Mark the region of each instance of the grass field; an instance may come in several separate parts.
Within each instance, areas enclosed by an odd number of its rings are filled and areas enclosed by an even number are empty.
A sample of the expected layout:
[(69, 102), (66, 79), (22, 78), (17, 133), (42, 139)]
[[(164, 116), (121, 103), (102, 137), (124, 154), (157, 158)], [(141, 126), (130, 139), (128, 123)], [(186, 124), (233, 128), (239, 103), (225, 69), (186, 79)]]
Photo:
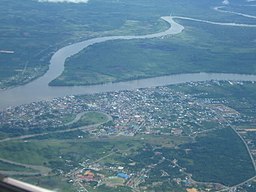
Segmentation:
[(103, 113), (97, 112), (88, 112), (84, 114), (75, 124), (75, 126), (83, 126), (97, 124), (103, 123), (107, 121), (108, 119), (107, 115)]
[(114, 186), (123, 185), (125, 181), (124, 179), (116, 177), (111, 177), (109, 178), (108, 178), (105, 180), (106, 184), (107, 182), (109, 186)]

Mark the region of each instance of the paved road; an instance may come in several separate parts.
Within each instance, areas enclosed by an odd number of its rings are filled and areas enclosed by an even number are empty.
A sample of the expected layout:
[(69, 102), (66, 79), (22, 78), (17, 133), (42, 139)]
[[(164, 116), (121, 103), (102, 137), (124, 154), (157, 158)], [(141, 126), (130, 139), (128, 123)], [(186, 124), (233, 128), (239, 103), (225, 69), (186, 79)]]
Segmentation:
[[(39, 136), (50, 135), (48, 134), (58, 133), (62, 133), (74, 131), (79, 130), (84, 130), (92, 128), (97, 127), (112, 120), (112, 117), (110, 115), (103, 113), (104, 114), (107, 116), (107, 120), (101, 123), (91, 125), (83, 126), (77, 128), (73, 128), (62, 130), (55, 131), (44, 133), (34, 134), (18, 136), (19, 137), (11, 137), (0, 140), (0, 142), (4, 142), (16, 140), (21, 140), (35, 137)], [(77, 114), (76, 118), (71, 122), (73, 123), (77, 122), (86, 112), (82, 112), (82, 113)], [(68, 123), (64, 125), (71, 125), (71, 123)]]
[[(97, 127), (103, 124), (112, 120), (112, 118), (111, 116), (104, 113), (107, 117), (106, 121), (105, 121), (101, 123), (85, 126), (80, 127), (76, 128), (50, 132), (38, 134), (34, 134), (21, 136), (17, 137), (13, 137), (0, 140), (0, 142), (4, 142), (16, 140), (21, 140), (35, 137), (40, 136), (42, 136), (55, 133), (62, 133), (74, 131), (79, 130), (88, 130), (88, 129)], [(0, 157), (0, 161), (11, 164), (21, 166), (26, 168), (30, 168), (37, 171), (35, 174), (48, 175), (51, 171), (51, 169), (47, 167), (43, 166), (39, 166), (33, 165), (24, 164), (9, 160), (1, 158)], [(84, 113), (79, 113), (77, 116), (76, 121), (73, 121), (73, 124), (74, 123), (80, 119), (86, 112), (82, 112)], [(2, 172), (0, 171), (1, 173), (6, 174), (4, 173), (8, 174), (9, 173), (13, 175), (15, 172), (11, 171), (9, 172), (4, 171)], [(27, 172), (26, 171), (26, 175), (30, 175), (31, 173), (32, 172)], [(25, 172), (22, 172), (24, 176), (24, 174)], [(21, 172), (16, 172), (18, 173), (20, 173)]]

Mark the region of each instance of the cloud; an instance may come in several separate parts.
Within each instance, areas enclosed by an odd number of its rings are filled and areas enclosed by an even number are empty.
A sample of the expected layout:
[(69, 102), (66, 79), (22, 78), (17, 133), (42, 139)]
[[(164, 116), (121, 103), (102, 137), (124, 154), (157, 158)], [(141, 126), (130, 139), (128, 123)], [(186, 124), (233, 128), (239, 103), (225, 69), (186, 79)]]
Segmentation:
[(69, 3), (86, 3), (90, 0), (38, 0), (38, 2), (45, 2), (60, 3), (64, 3), (62, 2)]
[(223, 2), (221, 2), (225, 5), (228, 5), (230, 3), (229, 0), (223, 0)]

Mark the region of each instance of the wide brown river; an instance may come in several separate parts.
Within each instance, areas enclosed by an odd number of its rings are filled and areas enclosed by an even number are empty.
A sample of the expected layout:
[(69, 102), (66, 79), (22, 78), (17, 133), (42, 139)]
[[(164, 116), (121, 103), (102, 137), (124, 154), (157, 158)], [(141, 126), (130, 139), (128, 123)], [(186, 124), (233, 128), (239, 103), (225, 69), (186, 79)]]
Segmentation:
[(89, 46), (98, 43), (100, 43), (112, 40), (146, 39), (157, 38), (169, 35), (174, 35), (182, 32), (184, 28), (183, 26), (177, 23), (169, 16), (161, 18), (170, 24), (170, 28), (165, 31), (148, 35), (134, 36), (114, 36), (94, 38), (63, 47), (54, 54), (51, 59), (49, 69), (45, 75), (25, 85), (5, 90), (0, 90), (0, 110), (3, 110), (8, 107), (21, 105), (42, 100), (48, 100), (53, 98), (66, 96), (68, 95), (89, 94), (113, 91), (126, 90), (131, 90), (135, 89), (169, 85), (190, 82), (194, 82), (214, 80), (249, 81), (256, 81), (256, 75), (233, 74), (213, 73), (203, 73), (181, 74), (158, 77), (115, 83), (109, 83), (101, 85), (84, 86), (62, 87), (52, 87), (48, 86), (48, 83), (57, 77), (63, 72), (65, 60)]

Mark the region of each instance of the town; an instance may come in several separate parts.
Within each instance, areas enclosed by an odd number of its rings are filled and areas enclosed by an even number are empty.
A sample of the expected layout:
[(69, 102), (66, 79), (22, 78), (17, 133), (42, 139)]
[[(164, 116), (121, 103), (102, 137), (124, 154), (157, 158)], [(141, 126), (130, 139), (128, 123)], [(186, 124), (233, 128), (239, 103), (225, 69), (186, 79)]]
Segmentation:
[[(243, 113), (230, 106), (229, 98), (213, 97), (208, 93), (201, 91), (190, 92), (182, 91), (184, 87), (193, 89), (197, 87), (208, 87), (213, 86), (224, 87), (232, 84), (241, 86), (241, 82), (223, 82), (212, 81), (199, 83), (189, 83), (183, 85), (159, 87), (126, 91), (113, 92), (90, 95), (72, 96), (34, 103), (6, 109), (0, 113), (0, 130), (9, 138), (17, 138), (21, 135), (27, 134), (26, 140), (59, 132), (67, 133), (77, 130), (82, 131), (76, 135), (76, 139), (91, 138), (105, 140), (113, 138), (122, 138), (127, 147), (113, 146), (95, 158), (87, 158), (77, 162), (65, 158), (65, 154), (55, 157), (64, 161), (66, 168), (54, 167), (54, 174), (61, 175), (66, 181), (83, 191), (94, 190), (103, 186), (114, 187), (121, 186), (143, 191), (150, 190), (148, 182), (156, 168), (170, 161), (170, 167), (158, 174), (169, 179), (170, 184), (180, 190), (185, 189), (189, 191), (213, 191), (226, 189), (231, 190), (237, 189), (243, 185), (230, 188), (220, 183), (202, 182), (196, 182), (191, 174), (180, 164), (180, 160), (175, 158), (168, 158), (160, 146), (176, 148), (181, 144), (192, 142), (199, 136), (215, 130), (219, 130), (247, 123), (251, 125), (255, 124), (255, 117)], [(240, 126), (236, 130), (244, 140), (252, 153), (254, 160), (256, 157), (256, 144), (253, 137), (256, 130), (249, 126), (245, 129)], [(108, 118), (95, 126), (89, 126), (77, 124), (82, 116), (94, 112), (105, 114)], [(141, 159), (136, 156), (146, 156), (152, 153), (150, 163), (138, 169)], [(161, 182), (153, 182), (154, 188), (164, 184), (165, 180)], [(180, 138), (172, 141), (164, 138)], [(119, 159), (128, 156), (129, 161)], [(136, 157), (130, 152), (135, 150)], [(148, 144), (144, 142), (149, 140), (153, 140)], [(253, 183), (245, 184), (251, 187)], [(142, 151), (137, 150), (142, 147)]]

